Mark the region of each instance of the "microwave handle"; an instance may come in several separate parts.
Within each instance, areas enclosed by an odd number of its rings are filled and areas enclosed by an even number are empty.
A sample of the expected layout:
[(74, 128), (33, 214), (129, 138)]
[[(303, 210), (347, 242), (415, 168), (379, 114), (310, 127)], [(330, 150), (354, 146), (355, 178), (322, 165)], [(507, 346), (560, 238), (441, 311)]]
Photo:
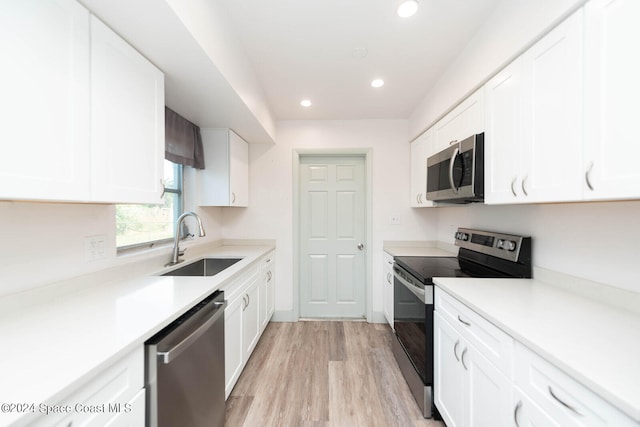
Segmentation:
[(456, 147), (454, 150), (450, 160), (449, 169), (449, 180), (451, 187), (452, 191), (456, 194), (459, 192), (459, 188), (456, 187), (454, 182), (453, 173), (454, 166), (455, 160), (459, 153), (459, 147)]

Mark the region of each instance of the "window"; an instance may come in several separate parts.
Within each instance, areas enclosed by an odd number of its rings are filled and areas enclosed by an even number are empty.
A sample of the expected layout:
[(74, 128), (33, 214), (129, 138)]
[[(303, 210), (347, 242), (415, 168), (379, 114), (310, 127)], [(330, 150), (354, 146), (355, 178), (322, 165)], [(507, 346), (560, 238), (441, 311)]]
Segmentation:
[(164, 176), (165, 190), (163, 198), (165, 204), (159, 205), (133, 205), (126, 204), (116, 205), (116, 245), (119, 250), (148, 246), (150, 247), (157, 243), (171, 241), (174, 236), (175, 221), (182, 212), (183, 194), (182, 166), (165, 160), (164, 167)]

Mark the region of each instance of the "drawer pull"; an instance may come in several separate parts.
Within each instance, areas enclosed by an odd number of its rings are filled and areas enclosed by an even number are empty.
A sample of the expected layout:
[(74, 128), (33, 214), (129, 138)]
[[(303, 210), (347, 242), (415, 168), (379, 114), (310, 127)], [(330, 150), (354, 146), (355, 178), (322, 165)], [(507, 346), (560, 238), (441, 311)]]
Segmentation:
[(471, 326), (471, 323), (468, 322), (462, 319), (460, 315), (457, 316), (459, 317), (457, 317), (460, 322), (467, 326)]
[(562, 405), (570, 410), (576, 414), (580, 416), (584, 415), (572, 406), (568, 404), (556, 396), (551, 387), (552, 386), (548, 386), (548, 390), (551, 396)]
[(453, 352), (454, 350), (454, 355), (457, 361), (461, 361), (460, 360), (457, 354), (457, 348), (460, 342), (461, 341), (457, 340), (454, 346)]
[(518, 420), (518, 413), (523, 404), (523, 402), (521, 401), (519, 401), (516, 406), (514, 410), (514, 420), (516, 427), (520, 427)]
[(468, 370), (468, 368), (465, 363), (464, 360), (464, 356), (466, 353), (468, 349), (466, 347), (462, 352), (460, 360), (465, 370)]

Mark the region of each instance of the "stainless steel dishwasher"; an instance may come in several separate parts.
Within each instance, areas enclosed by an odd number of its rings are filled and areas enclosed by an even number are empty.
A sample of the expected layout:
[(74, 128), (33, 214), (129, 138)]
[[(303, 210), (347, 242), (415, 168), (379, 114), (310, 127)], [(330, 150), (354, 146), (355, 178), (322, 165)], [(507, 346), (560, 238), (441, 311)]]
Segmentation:
[(225, 302), (223, 291), (217, 291), (205, 299), (145, 343), (147, 404), (147, 426), (156, 427), (173, 427), (177, 426), (194, 427), (223, 427), (225, 418), (224, 315)]

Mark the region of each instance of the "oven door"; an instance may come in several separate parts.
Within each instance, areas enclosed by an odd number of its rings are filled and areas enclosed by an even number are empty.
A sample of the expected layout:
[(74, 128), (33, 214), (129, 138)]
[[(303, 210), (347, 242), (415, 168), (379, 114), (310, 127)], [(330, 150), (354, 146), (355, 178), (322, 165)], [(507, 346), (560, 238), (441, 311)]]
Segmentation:
[(433, 286), (425, 286), (401, 267), (394, 265), (394, 325), (396, 336), (416, 371), (421, 378), (425, 386), (430, 386), (433, 382)]
[(428, 158), (427, 163), (427, 199), (433, 201), (465, 203), (483, 200), (484, 192), (484, 158), (483, 151), (484, 134), (478, 134), (465, 139)]

